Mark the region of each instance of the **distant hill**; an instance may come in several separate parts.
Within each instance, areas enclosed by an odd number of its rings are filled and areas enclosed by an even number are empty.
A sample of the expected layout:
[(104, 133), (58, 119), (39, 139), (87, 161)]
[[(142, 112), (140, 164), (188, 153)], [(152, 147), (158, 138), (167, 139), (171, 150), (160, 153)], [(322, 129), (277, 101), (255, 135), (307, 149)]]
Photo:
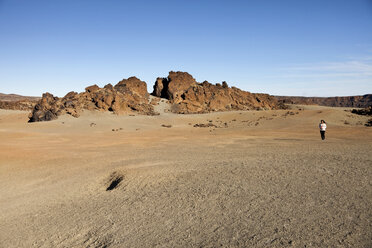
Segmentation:
[(280, 102), (288, 104), (295, 104), (312, 105), (316, 105), (336, 107), (351, 107), (364, 108), (372, 106), (372, 94), (365, 94), (367, 95), (357, 96), (332, 97), (311, 97), (289, 96), (274, 96)]
[(29, 96), (25, 96), (14, 94), (8, 94), (0, 93), (0, 101), (18, 101), (27, 100), (36, 101), (40, 99), (42, 98), (40, 97)]
[(22, 110), (26, 111), (31, 110), (33, 109), (37, 102), (37, 101), (41, 99), (41, 97), (21, 96), (22, 95), (10, 94), (6, 94), (0, 93), (0, 109), (18, 110)]

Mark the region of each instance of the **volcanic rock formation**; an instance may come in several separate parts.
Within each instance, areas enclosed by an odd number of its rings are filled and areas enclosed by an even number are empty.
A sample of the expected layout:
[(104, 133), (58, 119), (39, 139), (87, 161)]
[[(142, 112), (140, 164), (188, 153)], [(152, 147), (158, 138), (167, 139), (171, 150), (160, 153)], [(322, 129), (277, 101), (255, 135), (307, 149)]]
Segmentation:
[(243, 110), (262, 109), (273, 109), (280, 108), (281, 106), (274, 97), (267, 94), (255, 94), (241, 90), (235, 87), (228, 87), (226, 82), (214, 85), (206, 81), (202, 83), (198, 83), (191, 75), (186, 72), (174, 72), (172, 70), (167, 78), (158, 78), (155, 83), (152, 95), (168, 99), (172, 105), (172, 112), (184, 114), (197, 113), (205, 113), (213, 111)]
[(149, 95), (147, 91), (146, 83), (135, 77), (131, 77), (121, 81), (114, 86), (108, 84), (102, 88), (95, 85), (87, 87), (85, 92), (80, 93), (70, 92), (62, 98), (54, 97), (52, 94), (48, 93), (43, 94), (42, 98), (35, 106), (31, 114), (29, 122), (43, 121), (47, 121), (55, 119), (60, 115), (67, 113), (77, 118), (83, 110), (90, 110), (111, 111), (118, 114), (136, 112), (147, 115), (154, 115), (156, 114), (152, 105), (149, 104)]

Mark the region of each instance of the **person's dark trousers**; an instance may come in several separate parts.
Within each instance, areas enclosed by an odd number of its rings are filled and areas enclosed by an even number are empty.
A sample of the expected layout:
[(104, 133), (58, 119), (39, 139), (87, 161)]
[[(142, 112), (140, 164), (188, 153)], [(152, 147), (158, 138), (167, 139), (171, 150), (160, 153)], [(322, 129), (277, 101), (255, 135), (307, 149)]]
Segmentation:
[(320, 131), (321, 137), (323, 141), (325, 138), (325, 131)]

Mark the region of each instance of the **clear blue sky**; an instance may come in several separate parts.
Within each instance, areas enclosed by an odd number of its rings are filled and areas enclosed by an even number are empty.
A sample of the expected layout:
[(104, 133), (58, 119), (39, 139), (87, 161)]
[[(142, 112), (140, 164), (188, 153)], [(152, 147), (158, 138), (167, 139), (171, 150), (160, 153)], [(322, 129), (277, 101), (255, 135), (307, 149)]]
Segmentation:
[(108, 83), (114, 84), (124, 78), (135, 76), (147, 82), (150, 91), (156, 77), (166, 77), (170, 70), (188, 71), (199, 81), (207, 80), (212, 83), (224, 81), (248, 91), (282, 95), (326, 96), (367, 94), (372, 92), (372, 0), (318, 0), (307, 1), (303, 0), (211, 1), (207, 0), (139, 1), (89, 0), (37, 1), (0, 0), (0, 92), (28, 95), (39, 95), (47, 91), (61, 97), (71, 90), (82, 92), (86, 86), (94, 84), (102, 86)]

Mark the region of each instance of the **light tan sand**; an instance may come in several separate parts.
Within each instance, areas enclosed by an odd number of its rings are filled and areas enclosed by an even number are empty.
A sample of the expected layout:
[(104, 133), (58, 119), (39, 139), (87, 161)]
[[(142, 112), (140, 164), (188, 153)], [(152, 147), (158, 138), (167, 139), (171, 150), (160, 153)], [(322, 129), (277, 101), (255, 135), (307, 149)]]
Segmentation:
[[(26, 123), (28, 112), (0, 110), (0, 247), (291, 247), (372, 247), (372, 129), (362, 126), (367, 118), (350, 114), (339, 108), (307, 106), (293, 106), (294, 115), (286, 114), (287, 110), (213, 113), (201, 115), (178, 115), (163, 113), (159, 116), (118, 116), (108, 113), (85, 113), (78, 119), (66, 115), (52, 122)], [(321, 141), (318, 126), (320, 119), (326, 119), (328, 126), (325, 141)], [(194, 128), (196, 123), (210, 122), (222, 128)], [(112, 191), (106, 191), (112, 181), (119, 177), (123, 179)], [(164, 123), (172, 128), (161, 127)], [(162, 102), (159, 108), (166, 108)]]

